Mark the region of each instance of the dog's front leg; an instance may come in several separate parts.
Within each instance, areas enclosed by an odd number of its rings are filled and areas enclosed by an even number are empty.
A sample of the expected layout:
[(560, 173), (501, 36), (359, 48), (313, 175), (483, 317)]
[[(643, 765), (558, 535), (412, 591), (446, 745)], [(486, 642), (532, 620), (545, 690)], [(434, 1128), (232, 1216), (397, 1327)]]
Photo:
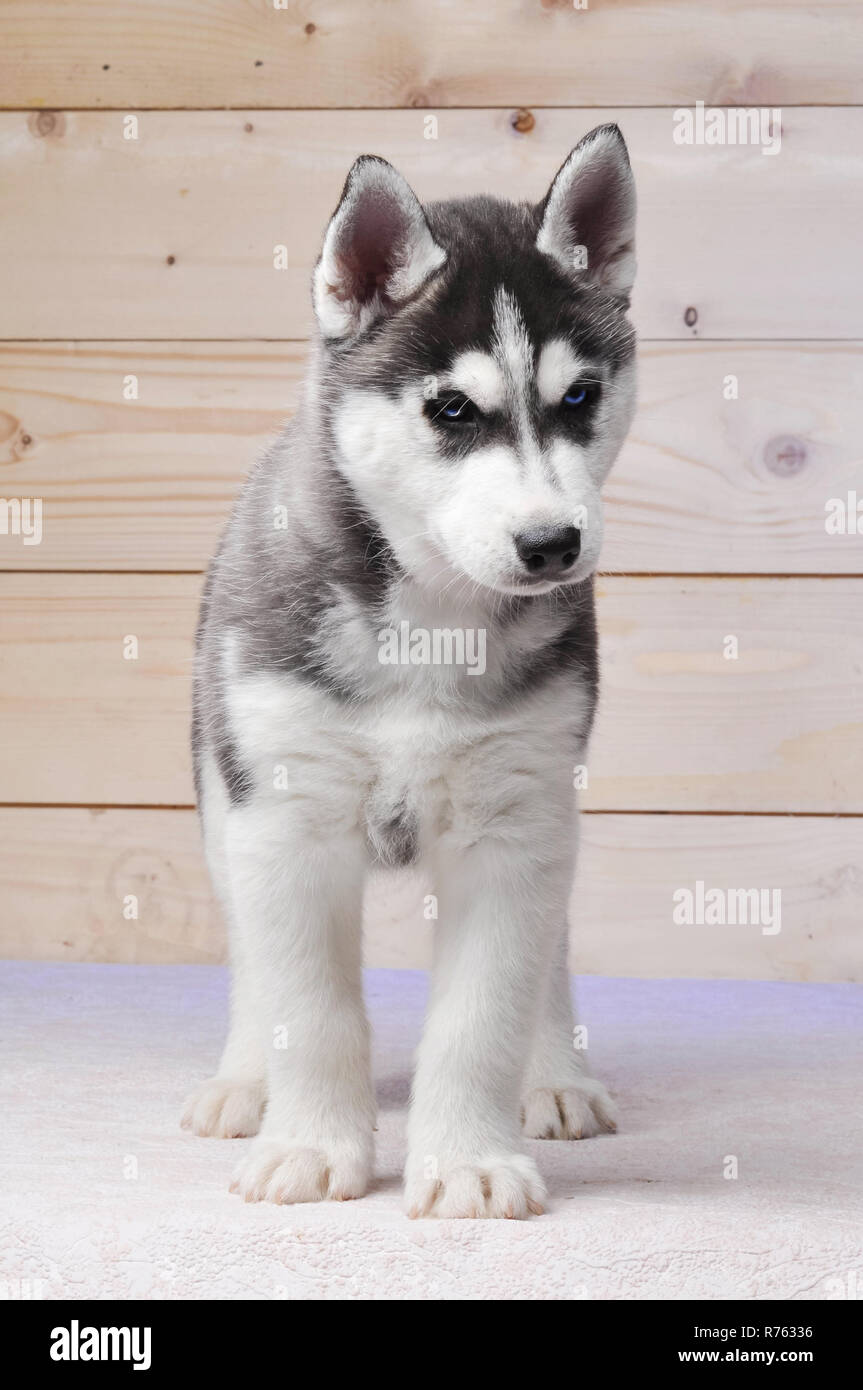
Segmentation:
[(552, 949), (553, 935), (564, 911), (570, 878), (567, 845), (558, 853), (534, 844), (534, 826), (511, 824), (505, 836), (491, 832), (440, 866), (438, 937), (431, 1003), (417, 1068), (410, 1125), (406, 1186), (407, 1209), (412, 1216), (471, 1217), (522, 1217), (542, 1210), (544, 1188), (534, 1164), (521, 1149), (520, 1091), (540, 994)]
[(246, 1200), (269, 1200), (282, 1203), (360, 1197), (366, 1190), (372, 1166), (374, 1105), (370, 1074), (369, 1039), (361, 988), (361, 901), (366, 852), (359, 830), (334, 824), (329, 832), (319, 822), (310, 830), (298, 808), (233, 809), (227, 833), (228, 863), (234, 910), (255, 960), (255, 976), (261, 983), (260, 1020), (268, 1057), (268, 1103), (261, 1131), (236, 1173), (233, 1186)]

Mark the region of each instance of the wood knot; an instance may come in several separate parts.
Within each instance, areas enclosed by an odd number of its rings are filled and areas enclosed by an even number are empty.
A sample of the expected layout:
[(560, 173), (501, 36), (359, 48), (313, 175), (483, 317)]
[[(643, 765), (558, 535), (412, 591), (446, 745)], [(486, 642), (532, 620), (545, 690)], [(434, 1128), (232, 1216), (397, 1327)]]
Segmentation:
[(779, 436), (769, 440), (764, 449), (764, 460), (769, 471), (778, 476), (785, 477), (797, 475), (805, 466), (808, 458), (807, 444), (802, 440), (792, 436)]
[(520, 108), (511, 116), (511, 126), (516, 132), (524, 134), (531, 132), (535, 126), (535, 118), (532, 112), (528, 109), (524, 108)]
[(28, 126), (32, 134), (38, 138), (45, 138), (50, 137), (59, 138), (65, 132), (65, 118), (60, 112), (47, 111), (31, 112), (28, 118)]
[(32, 435), (15, 416), (0, 410), (0, 463), (14, 463), (19, 461), (33, 450), (36, 441)]
[(693, 306), (688, 306), (685, 310), (683, 315), (684, 321), (687, 327), (694, 328), (698, 320), (698, 314), (697, 309)]
[(247, 133), (252, 133), (254, 130), (254, 126), (252, 122), (246, 122), (244, 125), (244, 131)]
[(313, 35), (316, 31), (316, 26), (313, 22), (309, 22), (304, 26), (304, 32), (308, 35)]
[(169, 254), (166, 258), (166, 264), (172, 267), (175, 263), (176, 258), (173, 254)]
[(4, 411), (0, 411), (0, 442), (4, 442), (17, 434), (20, 428), (20, 422), (16, 416)]

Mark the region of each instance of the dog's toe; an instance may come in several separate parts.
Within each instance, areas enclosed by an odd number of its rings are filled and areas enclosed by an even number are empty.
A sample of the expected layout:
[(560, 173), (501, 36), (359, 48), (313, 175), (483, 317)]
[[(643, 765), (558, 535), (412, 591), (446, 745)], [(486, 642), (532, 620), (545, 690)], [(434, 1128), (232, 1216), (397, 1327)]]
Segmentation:
[(201, 1137), (236, 1138), (253, 1136), (258, 1133), (266, 1099), (264, 1082), (238, 1078), (213, 1077), (204, 1083), (188, 1098), (180, 1125)]
[(406, 1179), (406, 1207), (410, 1218), (434, 1217), (446, 1219), (523, 1219), (532, 1214), (543, 1214), (546, 1189), (530, 1157), (517, 1153), (491, 1156), (484, 1160), (447, 1163), (441, 1177), (427, 1177), (418, 1171)]
[(594, 1137), (603, 1132), (614, 1132), (617, 1127), (617, 1108), (603, 1085), (592, 1078), (584, 1077), (559, 1086), (540, 1086), (530, 1089), (523, 1098), (524, 1131), (527, 1136), (538, 1139), (578, 1139)]
[(259, 1138), (240, 1164), (229, 1189), (248, 1202), (266, 1201), (281, 1204), (305, 1203), (326, 1200), (347, 1200), (363, 1196), (368, 1186), (371, 1164), (367, 1145), (359, 1143), (308, 1145), (287, 1141), (276, 1141)]

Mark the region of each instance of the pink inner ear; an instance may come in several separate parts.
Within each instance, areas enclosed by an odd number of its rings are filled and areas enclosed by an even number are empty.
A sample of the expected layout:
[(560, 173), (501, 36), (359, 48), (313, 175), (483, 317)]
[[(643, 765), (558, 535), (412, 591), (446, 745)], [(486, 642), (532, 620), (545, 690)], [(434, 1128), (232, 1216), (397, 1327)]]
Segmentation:
[(337, 260), (347, 282), (346, 292), (341, 296), (364, 303), (386, 285), (400, 261), (408, 228), (404, 215), (390, 198), (374, 192), (362, 194), (340, 233)]
[(550, 190), (538, 243), (541, 249), (556, 257), (567, 270), (571, 270), (571, 256), (576, 247), (586, 247), (587, 266), (580, 265), (589, 280), (622, 295), (628, 294), (634, 273), (635, 189), (623, 140), (600, 130), (584, 138), (559, 172)]
[(567, 209), (574, 243), (586, 245), (596, 265), (601, 266), (617, 254), (629, 238), (630, 208), (631, 198), (627, 187), (617, 170), (604, 166), (589, 165), (576, 180)]

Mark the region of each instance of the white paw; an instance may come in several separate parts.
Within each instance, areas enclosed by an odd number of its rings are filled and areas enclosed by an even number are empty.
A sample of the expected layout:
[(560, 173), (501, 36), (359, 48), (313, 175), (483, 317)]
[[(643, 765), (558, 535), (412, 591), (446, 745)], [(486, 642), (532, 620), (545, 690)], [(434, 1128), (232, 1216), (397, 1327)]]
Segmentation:
[(371, 1155), (369, 1147), (358, 1144), (303, 1144), (296, 1142), (261, 1139), (257, 1140), (237, 1169), (229, 1190), (238, 1194), (247, 1202), (264, 1201), (286, 1204), (358, 1198), (366, 1193), (371, 1171)]
[(531, 1088), (523, 1097), (523, 1128), (526, 1135), (538, 1139), (579, 1139), (593, 1137), (604, 1131), (613, 1132), (617, 1127), (617, 1110), (606, 1089), (599, 1081), (589, 1077), (582, 1077), (558, 1086)]
[(539, 1215), (544, 1211), (545, 1188), (533, 1161), (524, 1154), (494, 1155), (483, 1161), (454, 1161), (445, 1168), (442, 1176), (430, 1179), (419, 1173), (409, 1174), (406, 1180), (405, 1196), (408, 1215), (413, 1219), (423, 1217), (456, 1218), (498, 1218), (523, 1219), (531, 1213)]
[(180, 1125), (200, 1136), (227, 1138), (249, 1137), (257, 1134), (266, 1101), (265, 1083), (235, 1078), (214, 1077), (206, 1081), (188, 1098)]

